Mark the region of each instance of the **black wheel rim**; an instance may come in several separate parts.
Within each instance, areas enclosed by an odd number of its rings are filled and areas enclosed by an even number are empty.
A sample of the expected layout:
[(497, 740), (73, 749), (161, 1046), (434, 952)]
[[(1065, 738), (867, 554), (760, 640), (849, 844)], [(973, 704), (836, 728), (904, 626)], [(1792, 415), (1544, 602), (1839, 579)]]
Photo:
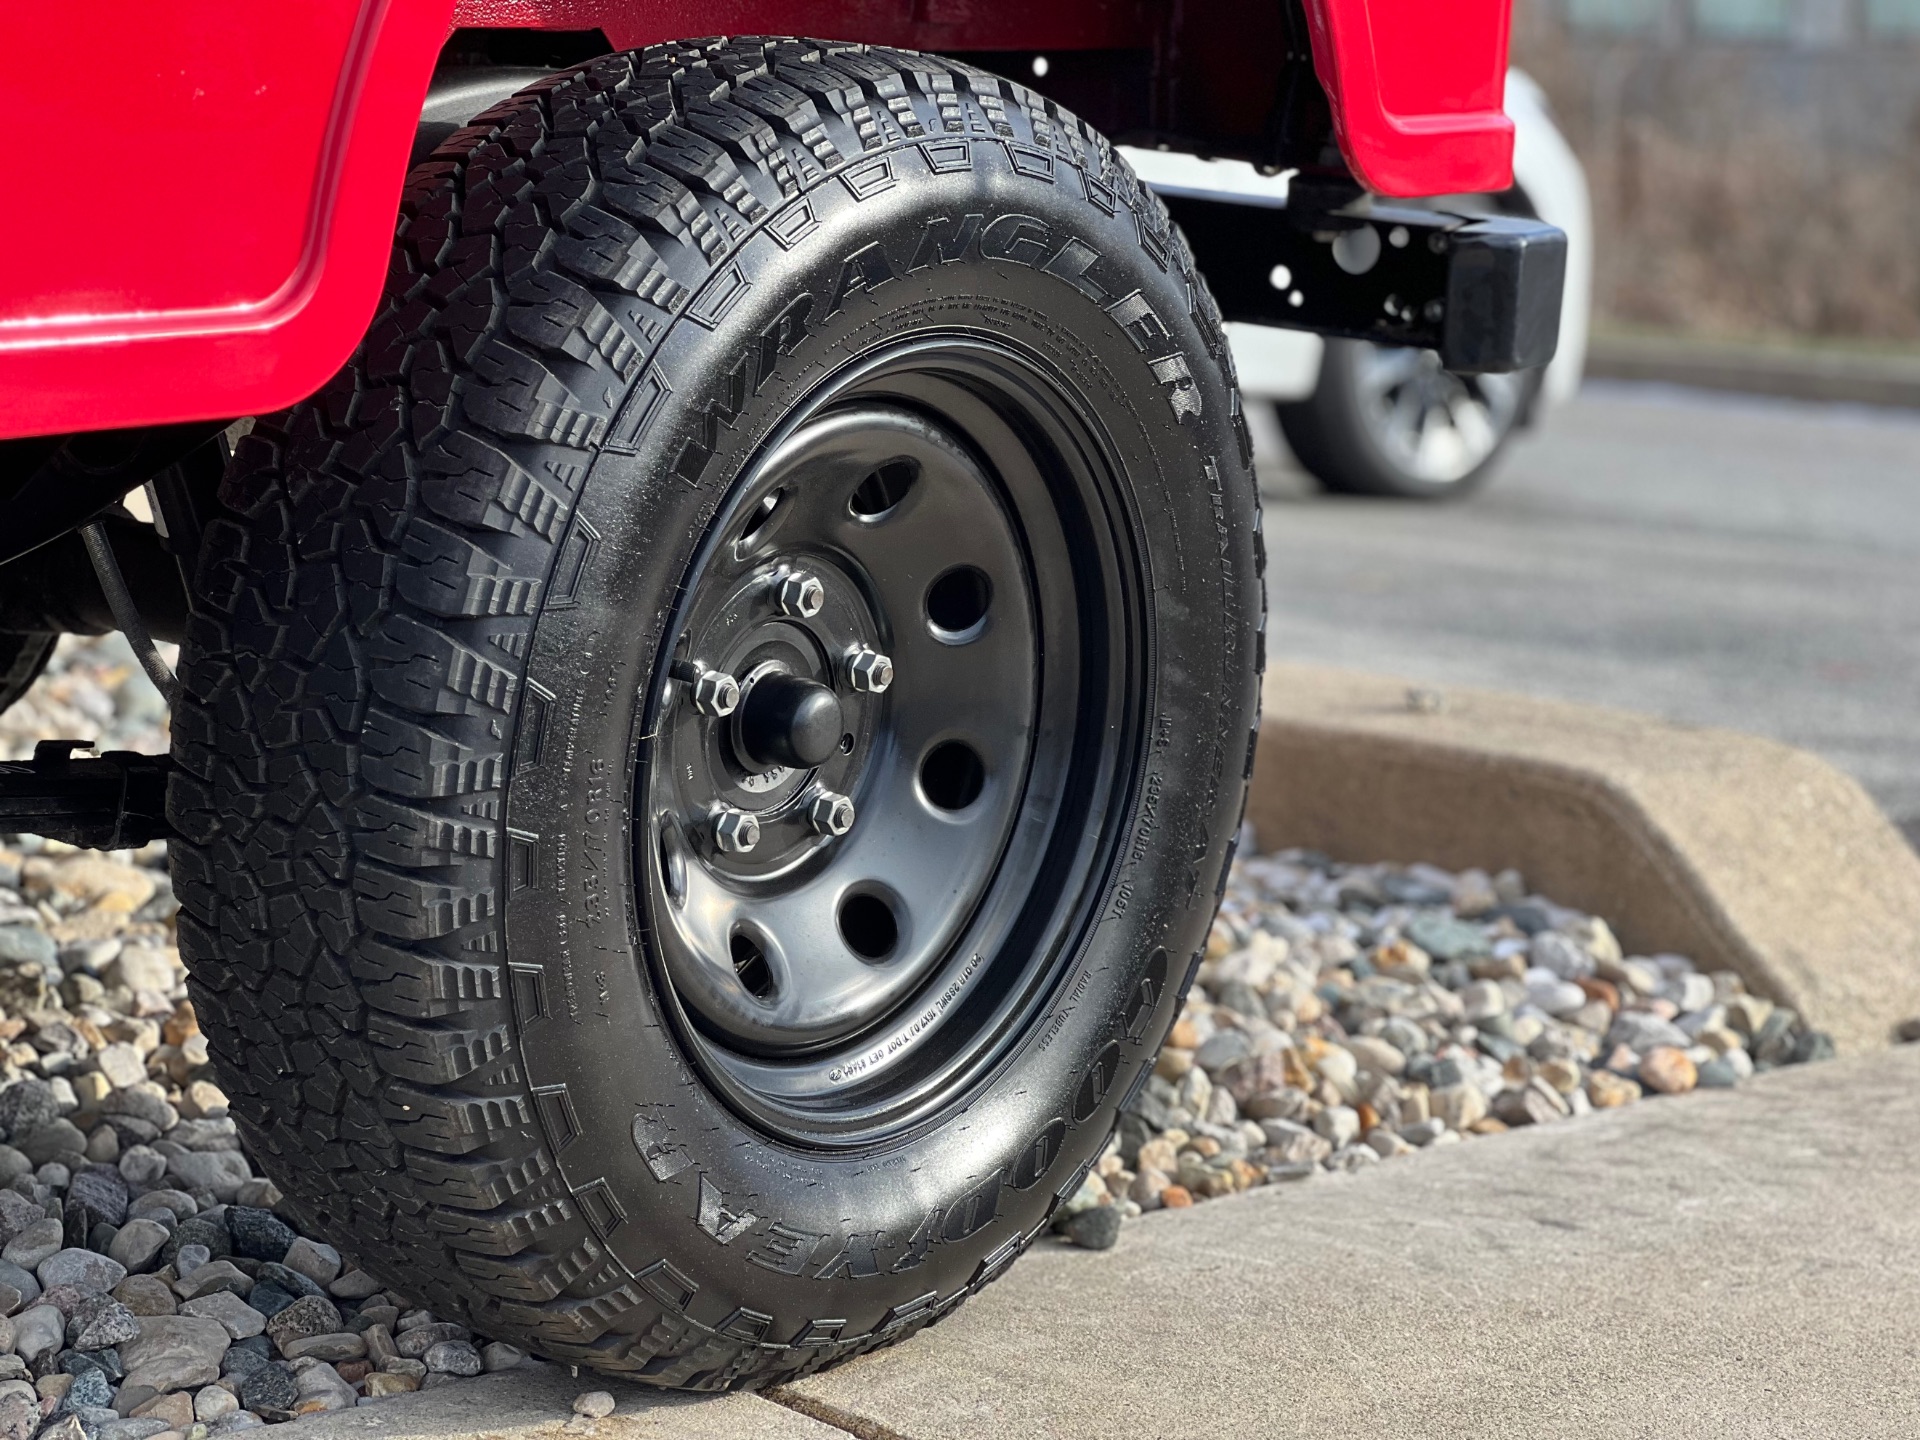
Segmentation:
[(1132, 783), (1143, 702), (1143, 588), (1110, 445), (1047, 365), (1006, 345), (957, 336), (905, 344), (852, 368), (797, 409), (732, 489), (689, 572), (648, 704), (634, 815), (655, 973), (694, 1060), (734, 1106), (778, 1137), (805, 1144), (859, 1144), (922, 1122), (985, 1078), (1037, 1016), (1087, 928), (1115, 847), (1108, 820)]

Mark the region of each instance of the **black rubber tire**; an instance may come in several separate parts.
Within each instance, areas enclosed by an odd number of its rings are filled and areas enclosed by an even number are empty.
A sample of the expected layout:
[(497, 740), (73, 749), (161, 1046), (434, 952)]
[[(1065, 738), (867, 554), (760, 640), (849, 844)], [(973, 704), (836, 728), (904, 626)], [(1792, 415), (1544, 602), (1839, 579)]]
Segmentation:
[(1478, 490), (1495, 472), (1515, 431), (1524, 421), (1541, 380), (1541, 372), (1528, 372), (1514, 419), (1482, 462), (1458, 480), (1437, 482), (1410, 472), (1383, 449), (1364, 417), (1355, 382), (1355, 366), (1369, 342), (1328, 339), (1315, 392), (1302, 400), (1277, 403), (1274, 408), (1289, 446), (1298, 462), (1329, 491), (1345, 494), (1432, 501), (1464, 498)]
[[(198, 566), (174, 732), (173, 865), (191, 991), (244, 1138), (296, 1217), (409, 1297), (550, 1357), (682, 1389), (777, 1383), (916, 1332), (1003, 1272), (1082, 1182), (1176, 1014), (1223, 884), (1251, 765), (1265, 606), (1252, 460), (1216, 310), (1162, 208), (1095, 132), (1022, 87), (925, 55), (751, 38), (660, 47), (598, 60), (503, 103), (447, 142), (409, 181), (384, 304), (356, 358), (322, 393), (242, 441)], [(733, 479), (822, 375), (888, 339), (959, 327), (990, 334), (1073, 377), (1117, 454), (1146, 594), (1138, 781), (1111, 821), (1116, 846), (1086, 932), (1005, 1061), (933, 1123), (851, 1154), (776, 1145), (716, 1101), (662, 1017), (628, 851), (638, 705), (678, 583)]]

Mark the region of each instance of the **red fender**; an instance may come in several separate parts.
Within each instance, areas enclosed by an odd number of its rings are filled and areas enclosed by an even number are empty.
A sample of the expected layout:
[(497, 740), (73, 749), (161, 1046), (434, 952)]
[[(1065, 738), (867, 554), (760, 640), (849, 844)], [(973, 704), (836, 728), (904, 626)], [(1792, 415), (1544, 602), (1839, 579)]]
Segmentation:
[(90, 5), (26, 4), (7, 7), (0, 37), (8, 55), (49, 57), (9, 86), (17, 128), (0, 278), (0, 435), (16, 436), (267, 413), (315, 391), (340, 367), (366, 328), (381, 286), (412, 137), (453, 0), (168, 0), (108, 0)]
[[(0, 438), (229, 417), (274, 411), (315, 392), (346, 359), (367, 325), (380, 290), (409, 149), (435, 60), (452, 25), (600, 29), (619, 47), (699, 33), (823, 34), (933, 50), (1097, 49), (1151, 44), (1153, 8), (1114, 0), (1060, 0), (1024, 5), (977, 0), (489, 0), (205, 0), (95, 0), (95, 4), (21, 3), (0, 11), (0, 44), (17, 62), (8, 100), (19, 118), (0, 257)], [(1334, 108), (1338, 138), (1356, 176), (1392, 196), (1494, 190), (1509, 186), (1512, 127), (1501, 112), (1509, 0), (1307, 0), (1317, 70)]]
[(1355, 177), (1376, 193), (1403, 197), (1502, 191), (1512, 186), (1513, 124), (1503, 110), (1511, 0), (1306, 0), (1316, 71), (1332, 105), (1337, 139)]

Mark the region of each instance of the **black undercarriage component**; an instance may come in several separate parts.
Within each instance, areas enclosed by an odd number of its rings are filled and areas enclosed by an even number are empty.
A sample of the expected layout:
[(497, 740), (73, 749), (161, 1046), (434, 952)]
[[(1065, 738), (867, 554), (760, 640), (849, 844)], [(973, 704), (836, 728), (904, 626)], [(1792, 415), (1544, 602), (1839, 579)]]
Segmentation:
[(1512, 216), (1461, 216), (1426, 209), (1360, 202), (1331, 209), (1275, 204), (1244, 196), (1156, 187), (1187, 239), (1225, 318), (1438, 351), (1445, 369), (1462, 374), (1509, 372), (1546, 365), (1557, 346), (1566, 243), (1564, 233), (1538, 220)]
[(135, 848), (172, 833), (165, 817), (166, 780), (172, 763), (169, 757), (114, 750), (93, 758), (73, 758), (73, 750), (90, 748), (90, 742), (71, 740), (41, 740), (31, 760), (0, 763), (0, 833), (29, 832), (81, 847), (105, 849)]
[(50, 631), (7, 632), (0, 629), (0, 713), (4, 713), (16, 701), (26, 694), (49, 662), (59, 638), (58, 633)]
[[(72, 532), (0, 566), (0, 634), (61, 633), (101, 636), (120, 627), (97, 576), (80, 533)], [(155, 529), (115, 510), (98, 522), (108, 535), (122, 576), (153, 638), (178, 643), (186, 622), (186, 596), (175, 558), (169, 554)]]
[(98, 581), (119, 629), (132, 648), (141, 666), (170, 705), (175, 698), (177, 686), (173, 674), (158, 653), (153, 635), (123, 574), (106, 525), (99, 519), (84, 525), (79, 532)]
[(25, 554), (67, 532), (208, 444), (228, 422), (205, 421), (163, 426), (0, 441), (0, 515), (5, 515), (5, 527), (0, 529), (0, 565)]

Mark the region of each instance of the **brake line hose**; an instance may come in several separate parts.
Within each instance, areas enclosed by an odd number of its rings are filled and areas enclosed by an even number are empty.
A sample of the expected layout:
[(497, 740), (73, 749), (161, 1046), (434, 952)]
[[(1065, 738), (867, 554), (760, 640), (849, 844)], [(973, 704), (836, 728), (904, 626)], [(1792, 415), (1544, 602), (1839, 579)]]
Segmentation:
[(118, 627), (125, 636), (141, 665), (171, 708), (175, 700), (178, 686), (177, 678), (159, 654), (156, 644), (124, 579), (103, 523), (97, 520), (81, 527), (80, 533), (106, 600)]

